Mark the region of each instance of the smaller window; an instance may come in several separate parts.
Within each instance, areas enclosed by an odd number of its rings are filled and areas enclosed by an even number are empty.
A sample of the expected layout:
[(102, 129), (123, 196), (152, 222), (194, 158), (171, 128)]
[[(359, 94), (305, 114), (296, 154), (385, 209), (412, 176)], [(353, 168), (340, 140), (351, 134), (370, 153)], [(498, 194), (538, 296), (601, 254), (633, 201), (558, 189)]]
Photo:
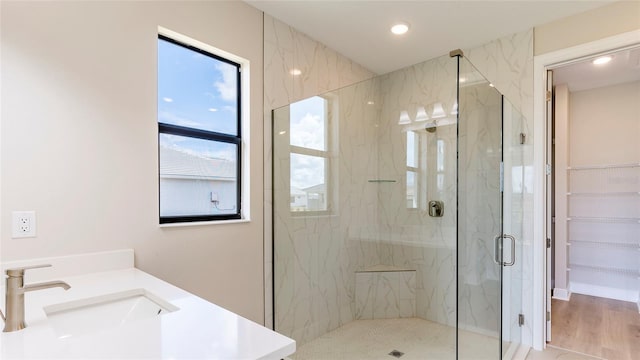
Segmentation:
[(406, 165), (407, 169), (406, 174), (406, 187), (407, 209), (414, 209), (418, 208), (418, 200), (419, 162), (419, 138), (415, 131), (407, 131), (406, 136), (406, 142), (407, 146), (406, 151)]
[(289, 123), (290, 131), (290, 197), (296, 200), (291, 202), (290, 208), (292, 212), (325, 212), (329, 211), (330, 187), (330, 146), (328, 133), (329, 127), (329, 102), (325, 97), (316, 96), (294, 103), (290, 105), (290, 119)]

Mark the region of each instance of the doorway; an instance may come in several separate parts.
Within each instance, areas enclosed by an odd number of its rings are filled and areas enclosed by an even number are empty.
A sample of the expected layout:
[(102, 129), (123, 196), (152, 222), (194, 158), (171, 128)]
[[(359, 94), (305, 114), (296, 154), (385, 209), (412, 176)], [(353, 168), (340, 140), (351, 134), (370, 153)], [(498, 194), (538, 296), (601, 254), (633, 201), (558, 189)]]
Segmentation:
[[(637, 256), (640, 211), (640, 150), (637, 146), (640, 135), (640, 122), (637, 115), (620, 114), (626, 104), (632, 105), (638, 101), (634, 91), (640, 91), (640, 67), (637, 59), (640, 55), (637, 44), (637, 34), (618, 37), (586, 45), (581, 49), (570, 49), (536, 59), (537, 70), (553, 70), (547, 75), (548, 84), (554, 88), (551, 98), (557, 101), (547, 107), (550, 113), (560, 117), (559, 121), (548, 123), (546, 135), (538, 133), (548, 141), (545, 165), (546, 198), (537, 198), (547, 206), (546, 219), (539, 219), (544, 225), (547, 244), (539, 249), (538, 255), (547, 254), (537, 258), (541, 262), (535, 262), (545, 290), (539, 299), (547, 298), (541, 304), (542, 322), (534, 327), (534, 347), (544, 346), (544, 339), (557, 346), (563, 331), (552, 327), (554, 318), (560, 323), (580, 326), (570, 318), (585, 318), (580, 315), (571, 315), (573, 310), (588, 309), (593, 303), (604, 309), (613, 302), (612, 313), (598, 319), (597, 310), (587, 310), (595, 319), (586, 325), (591, 335), (613, 315), (631, 307), (631, 314), (624, 317), (632, 321), (615, 338), (620, 340), (640, 322), (638, 311), (639, 272)], [(605, 73), (606, 84), (584, 69), (599, 66), (592, 63), (597, 56), (608, 55), (614, 60), (610, 64), (627, 64), (627, 73), (616, 75), (615, 71), (601, 67), (597, 71)], [(604, 338), (596, 335), (597, 341), (587, 341), (584, 347), (570, 349), (603, 357), (622, 358), (626, 356), (594, 352), (588, 348)], [(567, 334), (579, 337), (580, 329), (574, 327)], [(623, 103), (614, 105), (607, 101), (615, 98)], [(626, 121), (630, 128), (619, 127)], [(554, 339), (554, 330), (560, 335)], [(546, 213), (543, 208), (537, 215)], [(625, 102), (626, 95), (633, 96)], [(562, 119), (562, 109), (567, 116)]]

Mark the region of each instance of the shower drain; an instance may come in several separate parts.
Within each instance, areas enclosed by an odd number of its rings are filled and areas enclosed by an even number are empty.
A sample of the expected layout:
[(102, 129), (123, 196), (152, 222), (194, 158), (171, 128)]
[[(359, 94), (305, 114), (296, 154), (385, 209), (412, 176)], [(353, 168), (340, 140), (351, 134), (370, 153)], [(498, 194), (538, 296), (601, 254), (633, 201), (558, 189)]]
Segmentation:
[(391, 351), (388, 355), (395, 356), (393, 357), (399, 358), (404, 355), (404, 353), (397, 350), (395, 350)]

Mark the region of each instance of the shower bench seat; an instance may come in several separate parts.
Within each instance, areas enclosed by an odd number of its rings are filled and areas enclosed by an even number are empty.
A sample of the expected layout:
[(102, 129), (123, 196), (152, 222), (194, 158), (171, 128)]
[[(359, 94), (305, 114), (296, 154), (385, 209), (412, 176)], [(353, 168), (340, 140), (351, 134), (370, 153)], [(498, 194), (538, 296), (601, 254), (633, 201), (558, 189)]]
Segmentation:
[(356, 281), (356, 319), (374, 319), (407, 318), (416, 317), (416, 269), (386, 265), (375, 265), (355, 271)]

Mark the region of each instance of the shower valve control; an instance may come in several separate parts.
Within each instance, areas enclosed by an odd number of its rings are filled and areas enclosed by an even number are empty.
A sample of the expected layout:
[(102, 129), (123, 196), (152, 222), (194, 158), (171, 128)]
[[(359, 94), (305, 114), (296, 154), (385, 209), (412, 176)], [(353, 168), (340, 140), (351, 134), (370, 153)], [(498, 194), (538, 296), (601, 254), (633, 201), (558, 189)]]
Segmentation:
[(444, 213), (444, 205), (442, 201), (438, 201), (432, 200), (434, 201), (429, 201), (429, 215), (432, 217), (442, 217)]

